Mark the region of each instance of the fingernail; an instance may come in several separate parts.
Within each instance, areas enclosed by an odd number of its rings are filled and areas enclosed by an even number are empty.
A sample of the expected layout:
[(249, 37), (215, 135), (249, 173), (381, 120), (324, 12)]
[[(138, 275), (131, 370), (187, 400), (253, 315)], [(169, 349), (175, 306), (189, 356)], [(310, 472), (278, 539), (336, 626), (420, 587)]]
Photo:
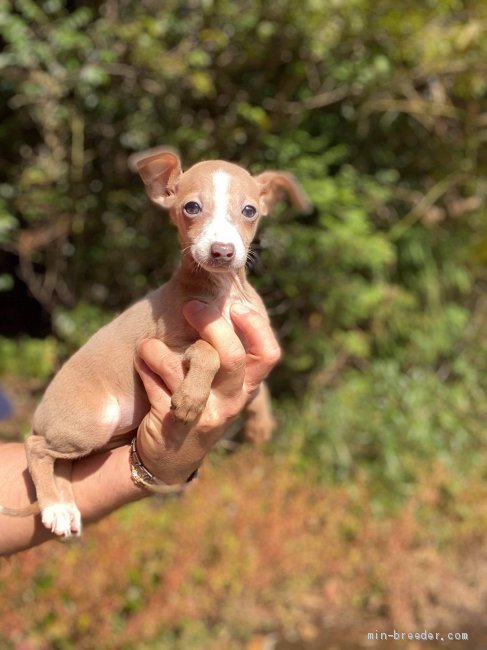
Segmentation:
[(250, 309), (246, 304), (242, 303), (234, 303), (232, 306), (232, 311), (238, 314), (243, 314), (247, 313), (251, 310)]

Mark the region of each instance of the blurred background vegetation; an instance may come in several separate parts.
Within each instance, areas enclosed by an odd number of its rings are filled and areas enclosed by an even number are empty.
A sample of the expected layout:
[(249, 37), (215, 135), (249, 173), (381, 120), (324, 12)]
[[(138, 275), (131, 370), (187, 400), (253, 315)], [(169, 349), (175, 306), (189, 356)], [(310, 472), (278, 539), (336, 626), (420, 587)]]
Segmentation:
[(168, 278), (179, 257), (176, 238), (165, 214), (149, 203), (140, 181), (127, 168), (129, 154), (163, 143), (178, 148), (186, 167), (205, 158), (226, 158), (258, 172), (271, 167), (289, 170), (299, 177), (316, 207), (312, 215), (303, 217), (284, 204), (262, 224), (251, 279), (265, 299), (286, 356), (270, 378), (281, 429), (262, 463), (284, 463), (296, 484), (354, 490), (360, 484), (375, 513), (399, 512), (436, 471), (439, 493), (448, 501), (463, 488), (466, 474), (483, 484), (486, 474), (487, 305), (485, 295), (487, 251), (487, 102), (487, 5), (481, 0), (442, 0), (402, 3), (391, 0), (165, 0), (107, 0), (103, 2), (4, 0), (0, 2), (0, 144), (0, 369), (5, 387), (18, 385), (19, 377), (39, 380), (32, 390), (36, 395), (59, 363), (115, 312)]

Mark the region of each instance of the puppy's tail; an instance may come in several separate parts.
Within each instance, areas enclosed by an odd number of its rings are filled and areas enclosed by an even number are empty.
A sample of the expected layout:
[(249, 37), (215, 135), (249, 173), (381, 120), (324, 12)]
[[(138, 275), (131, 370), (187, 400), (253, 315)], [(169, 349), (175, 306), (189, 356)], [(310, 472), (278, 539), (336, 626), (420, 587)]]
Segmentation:
[(34, 515), (40, 513), (40, 507), (37, 501), (24, 508), (20, 509), (16, 509), (5, 507), (0, 505), (0, 513), (7, 516), (18, 517), (24, 517)]

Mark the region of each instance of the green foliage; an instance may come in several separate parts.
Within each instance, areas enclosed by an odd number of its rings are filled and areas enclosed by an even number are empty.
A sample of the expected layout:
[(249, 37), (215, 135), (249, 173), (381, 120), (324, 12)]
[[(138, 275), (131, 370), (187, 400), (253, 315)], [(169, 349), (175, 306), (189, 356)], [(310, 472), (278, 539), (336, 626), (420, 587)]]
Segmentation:
[(484, 405), (485, 383), (472, 368), (456, 364), (448, 372), (453, 374), (449, 382), (431, 370), (415, 367), (406, 373), (402, 371), (398, 363), (378, 361), (372, 364), (366, 373), (349, 369), (340, 385), (325, 392), (316, 387), (297, 408), (293, 403), (284, 411), (287, 448), (299, 469), (309, 471), (311, 467), (318, 467), (322, 477), (348, 481), (365, 475), (369, 484), (374, 487), (374, 497), (385, 505), (395, 505), (410, 495), (419, 479), (438, 461), (448, 470), (452, 479), (463, 476), (466, 466), (471, 474), (482, 472), (485, 464), (481, 454), (472, 457), (472, 449), (485, 449), (485, 435), (483, 423), (487, 414)]
[(46, 379), (51, 376), (56, 365), (59, 349), (59, 345), (55, 338), (51, 337), (44, 340), (33, 339), (27, 337), (15, 341), (4, 337), (0, 337), (0, 375), (10, 374), (27, 377), (32, 377), (42, 379)]
[(66, 310), (60, 307), (55, 310), (53, 314), (53, 322), (57, 333), (67, 345), (69, 350), (74, 351), (78, 348), (93, 334), (104, 325), (112, 319), (113, 314), (108, 313), (100, 307), (96, 305), (81, 302), (73, 309)]

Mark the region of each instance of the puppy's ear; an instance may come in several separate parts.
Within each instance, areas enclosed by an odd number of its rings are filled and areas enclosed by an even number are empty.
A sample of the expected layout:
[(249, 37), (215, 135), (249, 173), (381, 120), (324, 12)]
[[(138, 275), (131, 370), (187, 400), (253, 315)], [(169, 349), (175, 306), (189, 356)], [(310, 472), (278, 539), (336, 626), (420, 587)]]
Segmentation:
[(164, 208), (169, 209), (174, 203), (178, 183), (182, 172), (180, 160), (176, 153), (166, 151), (151, 156), (140, 158), (135, 160), (135, 165), (144, 183), (147, 192), (152, 201)]
[(313, 207), (304, 190), (293, 175), (287, 172), (281, 171), (266, 171), (255, 177), (260, 189), (261, 214), (266, 215), (274, 206), (274, 205), (287, 194), (296, 208), (304, 213), (308, 213), (312, 211)]

